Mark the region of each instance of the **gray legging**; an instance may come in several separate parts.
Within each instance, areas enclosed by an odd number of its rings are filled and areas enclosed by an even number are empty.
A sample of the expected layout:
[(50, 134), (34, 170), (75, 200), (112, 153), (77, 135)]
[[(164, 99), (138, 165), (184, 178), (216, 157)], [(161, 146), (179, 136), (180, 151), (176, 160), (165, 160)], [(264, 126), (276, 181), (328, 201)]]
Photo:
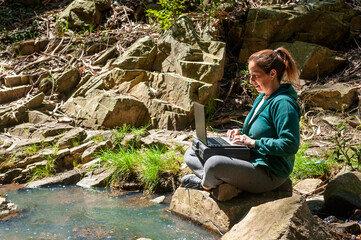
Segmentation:
[(190, 169), (192, 169), (196, 176), (202, 179), (202, 185), (205, 187), (209, 187), (214, 188), (223, 183), (228, 183), (237, 187), (242, 190), (249, 192), (258, 193), (270, 191), (278, 187), (288, 179), (277, 175), (276, 175), (265, 166), (260, 166), (254, 167), (253, 164), (248, 161), (220, 155), (216, 155), (209, 158), (204, 162), (202, 159), (198, 158), (194, 151), (192, 149), (188, 149), (184, 157), (186, 163)]

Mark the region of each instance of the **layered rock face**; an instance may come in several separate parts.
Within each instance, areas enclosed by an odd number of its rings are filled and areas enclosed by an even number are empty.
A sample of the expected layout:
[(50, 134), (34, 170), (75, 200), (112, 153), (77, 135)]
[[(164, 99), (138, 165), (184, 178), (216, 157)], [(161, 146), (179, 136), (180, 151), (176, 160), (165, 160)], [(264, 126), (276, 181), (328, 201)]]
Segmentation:
[(333, 49), (339, 49), (347, 40), (351, 40), (350, 36), (354, 36), (357, 27), (359, 31), (361, 26), (355, 27), (354, 24), (358, 18), (356, 11), (347, 8), (343, 0), (332, 0), (328, 1), (318, 1), (312, 2), (312, 5), (285, 6), (273, 5), (249, 10), (245, 29), (243, 45), (239, 55), (239, 63), (245, 63), (247, 59), (252, 53), (269, 47), (271, 43), (280, 42), (290, 42), (299, 41), (317, 44)]
[[(188, 126), (193, 121), (193, 102), (206, 103), (209, 99), (217, 96), (219, 89), (218, 81), (223, 77), (225, 54), (225, 44), (217, 41), (204, 42), (197, 35), (190, 20), (184, 17), (178, 20), (174, 26), (157, 41), (149, 37), (139, 39), (123, 54), (109, 64), (111, 70), (102, 74), (91, 77), (82, 85), (75, 92), (62, 109), (66, 114), (77, 119), (78, 123), (85, 127), (112, 127), (121, 126), (125, 123), (135, 126), (145, 125), (150, 122), (152, 127), (179, 130)], [(112, 119), (112, 123), (107, 122), (104, 118)], [(107, 106), (106, 102), (113, 106)], [(113, 104), (108, 102), (113, 100)]]

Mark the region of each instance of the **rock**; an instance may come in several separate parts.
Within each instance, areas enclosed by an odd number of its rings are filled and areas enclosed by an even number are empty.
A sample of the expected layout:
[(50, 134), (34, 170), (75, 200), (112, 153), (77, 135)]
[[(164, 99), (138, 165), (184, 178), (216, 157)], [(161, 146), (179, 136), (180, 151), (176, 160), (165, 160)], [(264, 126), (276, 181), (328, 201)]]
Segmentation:
[(331, 223), (330, 226), (334, 228), (336, 232), (345, 233), (350, 233), (355, 235), (359, 235), (361, 233), (361, 229), (359, 223), (355, 222), (348, 222), (346, 223)]
[(319, 77), (327, 75), (332, 73), (338, 70), (345, 64), (346, 60), (340, 57), (336, 56), (334, 52), (327, 48), (320, 45), (309, 43), (297, 41), (291, 44), (289, 43), (275, 43), (271, 45), (272, 50), (282, 46), (286, 48), (290, 52), (293, 57), (300, 72), (300, 79), (315, 80)]
[(70, 154), (75, 155), (79, 155), (81, 154), (92, 145), (94, 144), (94, 141), (88, 141), (80, 145), (74, 147), (70, 149)]
[[(225, 57), (225, 43), (214, 41), (203, 41), (198, 37), (190, 20), (185, 17), (181, 17), (174, 26), (155, 43), (152, 38), (146, 37), (139, 39), (124, 53), (108, 66), (111, 70), (81, 81), (80, 86), (62, 108), (67, 114), (77, 119), (77, 123), (85, 127), (114, 127), (121, 126), (125, 123), (135, 126), (146, 125), (150, 122), (153, 128), (163, 128), (180, 130), (191, 124), (193, 120), (193, 102), (205, 103), (211, 98), (215, 98), (219, 93), (219, 82), (223, 76)], [(122, 120), (130, 113), (119, 115), (113, 113), (113, 108), (124, 95), (136, 98), (128, 101), (140, 101), (132, 104), (142, 109), (133, 112), (133, 118), (145, 119), (142, 123), (138, 123), (139, 120), (133, 119)], [(103, 119), (109, 113), (111, 119), (118, 119), (120, 122), (106, 123)], [(112, 101), (106, 100), (108, 96), (112, 97)], [(103, 101), (102, 105), (97, 104)], [(104, 104), (105, 100), (109, 104)], [(138, 111), (140, 115), (135, 115)], [(108, 106), (106, 108), (100, 106)]]
[(30, 164), (37, 162), (40, 162), (49, 158), (50, 157), (55, 155), (55, 151), (52, 149), (42, 149), (41, 151), (34, 155), (15, 161), (14, 166), (19, 168), (23, 168)]
[(33, 124), (37, 124), (41, 123), (50, 122), (53, 120), (50, 116), (43, 113), (39, 111), (29, 111), (28, 115), (29, 117), (29, 123)]
[(35, 40), (31, 39), (32, 40), (25, 40), (20, 42), (18, 48), (18, 53), (21, 55), (28, 55), (32, 54), (36, 51), (35, 48)]
[(217, 232), (218, 231), (224, 233), (230, 230), (232, 226), (242, 219), (252, 207), (277, 199), (292, 195), (290, 191), (285, 192), (279, 191), (280, 192), (275, 191), (262, 194), (253, 194), (244, 192), (237, 197), (229, 201), (223, 202), (216, 201), (207, 191), (202, 191), (180, 187), (173, 194), (170, 206), (170, 211), (187, 218), (204, 226), (205, 227)]
[(115, 46), (111, 48), (106, 51), (95, 60), (93, 64), (96, 65), (104, 65), (108, 59), (112, 58), (117, 55), (117, 50), (116, 46)]
[(354, 213), (350, 216), (350, 220), (361, 221), (361, 209), (356, 209)]
[(111, 148), (112, 146), (112, 142), (109, 140), (102, 142), (94, 146), (92, 146), (84, 151), (81, 157), (81, 161), (82, 163), (86, 163), (95, 158), (98, 153), (102, 151), (106, 151), (106, 150)]
[(164, 196), (160, 196), (156, 198), (149, 201), (159, 204), (164, 203), (164, 201), (166, 197)]
[(158, 49), (157, 57), (154, 62), (153, 69), (162, 72), (174, 72), (185, 77), (208, 83), (214, 83), (222, 79), (224, 71), (225, 53), (225, 43), (217, 41), (210, 41), (204, 42), (198, 37), (191, 21), (186, 17), (180, 17), (172, 27), (172, 28), (159, 38), (157, 43)]
[(315, 240), (336, 239), (331, 234), (326, 224), (318, 220), (312, 216), (304, 200), (299, 195), (294, 195), (294, 196), (269, 202), (253, 207), (241, 221), (232, 227), (233, 228), (220, 239), (225, 240), (239, 240), (247, 239), (258, 240), (264, 239), (271, 240), (282, 239), (286, 240), (302, 239)]
[(85, 127), (88, 127), (94, 129), (103, 127), (104, 128), (114, 128), (123, 126), (125, 124), (137, 127), (144, 126), (148, 124), (150, 120), (148, 111), (145, 105), (134, 97), (115, 94), (114, 92), (110, 92), (105, 93), (102, 91), (95, 91), (87, 97), (82, 97), (72, 98), (67, 101), (61, 109), (70, 116), (77, 119), (77, 123)]
[(105, 187), (112, 176), (114, 172), (114, 169), (111, 169), (99, 168), (95, 170), (87, 173), (83, 179), (76, 183), (76, 185), (84, 188), (103, 187)]
[(338, 48), (349, 40), (350, 28), (352, 17), (359, 14), (346, 8), (344, 0), (333, 0), (331, 1), (322, 1), (314, 2), (310, 8), (308, 5), (298, 5), (289, 9), (282, 9), (279, 5), (267, 6), (262, 6), (248, 11), (247, 21), (245, 25), (242, 47), (239, 53), (238, 63), (242, 64), (246, 64), (249, 56), (253, 53), (269, 47), (272, 43), (279, 42), (288, 42), (299, 41), (317, 44), (328, 47), (332, 49)]
[(43, 101), (45, 97), (45, 94), (41, 92), (42, 93), (37, 94), (29, 99), (30, 100), (26, 101), (24, 105), (29, 109), (33, 109), (38, 107), (41, 106)]
[(58, 175), (38, 180), (25, 184), (24, 188), (36, 188), (45, 187), (53, 185), (66, 185), (78, 183), (85, 171), (86, 170), (73, 169), (73, 170), (58, 174)]
[[(44, 95), (41, 93), (24, 102), (23, 104), (14, 106), (9, 105), (2, 110), (0, 110), (0, 127), (8, 127), (24, 122), (28, 122), (28, 110), (37, 107), (41, 105), (44, 98)], [(3, 100), (10, 101), (15, 97), (23, 97), (31, 87), (27, 86), (16, 87), (11, 89), (12, 90), (7, 90), (3, 91), (4, 95), (1, 95), (1, 89), (0, 92), (0, 102), (2, 97), (4, 97)], [(22, 94), (20, 95), (9, 96), (12, 94)]]
[(123, 69), (134, 69), (151, 70), (156, 56), (157, 51), (156, 50), (156, 46), (151, 37), (144, 37), (139, 39), (126, 50), (124, 54), (120, 56), (113, 62), (112, 66), (117, 67)]
[(100, 165), (102, 161), (100, 158), (97, 158), (93, 160), (86, 163), (82, 165), (82, 167), (87, 169), (98, 166), (99, 169), (100, 167)]
[(323, 118), (322, 116), (322, 121), (329, 125), (329, 126), (336, 127), (341, 123), (346, 121), (345, 120), (337, 116), (324, 116)]
[(305, 179), (296, 184), (293, 188), (297, 191), (302, 194), (305, 194), (310, 193), (319, 187), (321, 186), (322, 180), (318, 179)]
[(349, 108), (353, 104), (358, 102), (357, 93), (357, 88), (345, 86), (340, 84), (336, 84), (331, 86), (321, 86), (312, 88), (301, 93), (301, 97), (306, 104), (311, 107), (321, 107), (325, 109), (330, 109), (340, 111), (344, 111)]
[(322, 213), (324, 208), (325, 208), (324, 199), (322, 195), (317, 195), (310, 197), (306, 199), (307, 204), (310, 211), (313, 215), (316, 215)]
[(6, 103), (11, 101), (16, 100), (24, 96), (29, 92), (32, 87), (31, 85), (27, 85), (23, 86), (19, 86), (11, 88), (5, 89), (1, 89), (0, 92), (0, 104)]
[(74, 87), (78, 84), (80, 77), (80, 75), (77, 69), (75, 68), (71, 68), (73, 69), (69, 69), (58, 75), (54, 76), (55, 84), (55, 92), (63, 94), (67, 94), (72, 91)]
[(38, 127), (38, 129), (30, 136), (34, 138), (39, 137), (39, 138), (43, 137), (47, 138), (49, 137), (58, 135), (64, 132), (67, 132), (74, 128), (74, 127), (68, 124), (59, 123), (51, 122), (52, 123), (47, 123)]
[(76, 144), (79, 143), (86, 138), (86, 131), (82, 128), (73, 128), (62, 136), (58, 141), (57, 144), (59, 148), (60, 149), (72, 147)]
[(355, 128), (360, 130), (361, 128), (361, 120), (359, 118), (353, 117), (349, 117), (351, 118), (347, 118), (346, 121), (351, 127)]
[(102, 12), (110, 8), (111, 4), (111, 0), (75, 0), (59, 15), (59, 19), (61, 19), (64, 21), (68, 21), (68, 27), (72, 29), (86, 27), (90, 25), (96, 26), (100, 24), (101, 19), (102, 15)]
[(0, 222), (8, 220), (16, 216), (17, 210), (17, 205), (16, 205), (12, 202), (8, 200), (4, 196), (0, 195)]
[(17, 177), (21, 174), (22, 170), (21, 168), (15, 168), (8, 170), (6, 173), (2, 174), (0, 174), (0, 183), (3, 184), (7, 184), (12, 183), (13, 179)]
[(349, 217), (353, 213), (355, 209), (361, 209), (361, 172), (349, 172), (345, 173), (341, 172), (332, 180), (328, 184), (325, 190), (324, 194), (325, 204), (328, 209), (337, 214), (341, 216)]
[(4, 78), (5, 82), (5, 86), (9, 87), (13, 87), (21, 85), (26, 85), (30, 83), (30, 79), (28, 75), (9, 75)]

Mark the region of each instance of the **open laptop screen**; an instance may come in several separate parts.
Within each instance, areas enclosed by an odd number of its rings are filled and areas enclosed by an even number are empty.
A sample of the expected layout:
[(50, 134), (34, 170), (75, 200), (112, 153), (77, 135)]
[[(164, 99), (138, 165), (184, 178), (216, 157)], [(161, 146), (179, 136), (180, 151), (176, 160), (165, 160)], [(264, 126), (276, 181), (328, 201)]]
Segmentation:
[(201, 140), (203, 143), (207, 145), (207, 141), (206, 124), (205, 113), (205, 109), (204, 105), (194, 102), (194, 108), (195, 122), (196, 132), (197, 138)]

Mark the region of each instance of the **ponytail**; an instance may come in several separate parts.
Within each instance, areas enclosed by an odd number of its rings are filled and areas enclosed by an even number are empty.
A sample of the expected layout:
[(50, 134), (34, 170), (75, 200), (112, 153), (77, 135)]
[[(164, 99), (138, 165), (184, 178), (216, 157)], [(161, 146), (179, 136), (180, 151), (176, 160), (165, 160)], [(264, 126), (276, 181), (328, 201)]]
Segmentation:
[(277, 80), (281, 82), (283, 79), (292, 84), (299, 85), (299, 73), (296, 65), (294, 60), (289, 52), (285, 48), (281, 47), (274, 50), (268, 49), (257, 52), (253, 54), (249, 57), (248, 62), (253, 61), (266, 73), (269, 74), (273, 68), (277, 71)]

